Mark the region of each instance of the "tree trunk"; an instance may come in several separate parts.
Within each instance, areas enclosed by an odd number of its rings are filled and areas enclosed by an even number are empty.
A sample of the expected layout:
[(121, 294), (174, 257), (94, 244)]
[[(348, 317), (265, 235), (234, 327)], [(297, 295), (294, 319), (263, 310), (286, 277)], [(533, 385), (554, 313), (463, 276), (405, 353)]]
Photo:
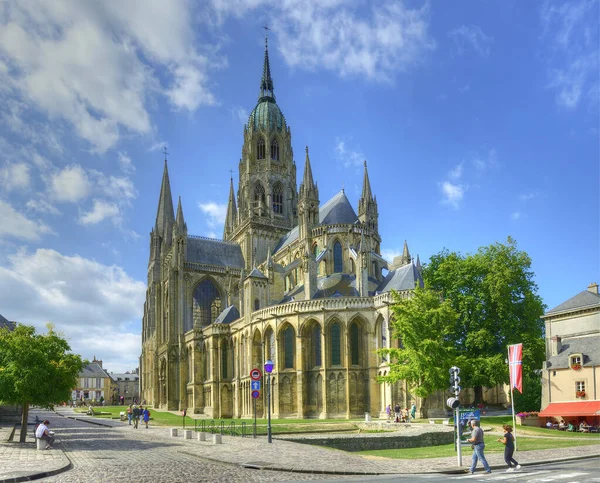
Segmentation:
[(474, 402), (476, 405), (482, 402), (483, 402), (483, 387), (481, 386), (478, 386), (474, 387)]
[(25, 443), (28, 429), (28, 425), (27, 424), (28, 420), (29, 408), (29, 403), (24, 401), (22, 410), (21, 427), (20, 437), (19, 441), (22, 443)]
[(428, 398), (422, 398), (421, 401), (420, 414), (420, 418), (423, 419), (427, 419), (428, 415), (427, 416), (428, 408)]

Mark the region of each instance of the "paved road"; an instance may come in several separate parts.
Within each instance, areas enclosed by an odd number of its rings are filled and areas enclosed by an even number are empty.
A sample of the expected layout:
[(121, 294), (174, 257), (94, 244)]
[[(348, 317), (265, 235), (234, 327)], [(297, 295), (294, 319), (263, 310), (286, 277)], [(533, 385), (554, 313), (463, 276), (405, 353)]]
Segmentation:
[[(50, 413), (38, 413), (54, 422), (53, 427), (58, 437), (57, 447), (63, 448), (73, 464), (73, 469), (55, 476), (36, 480), (46, 482), (133, 482), (187, 482), (191, 481), (204, 482), (252, 482), (285, 481), (297, 478), (297, 474), (275, 471), (263, 471), (241, 468), (234, 465), (217, 463), (186, 454), (184, 441), (175, 439), (171, 440), (153, 437), (157, 431), (166, 432), (164, 428), (136, 429), (115, 421), (105, 422), (114, 425), (115, 429), (95, 425), (85, 422), (62, 418)], [(307, 480), (332, 479), (328, 475), (307, 475)]]
[[(503, 470), (494, 470), (491, 475), (485, 475), (481, 472), (474, 475), (451, 475), (435, 474), (379, 476), (341, 478), (335, 481), (346, 483), (367, 483), (380, 482), (384, 483), (433, 482), (479, 482), (532, 483), (600, 483), (600, 458), (589, 459), (549, 464), (524, 466), (519, 472), (507, 473)], [(300, 483), (310, 481), (300, 478), (289, 483)]]

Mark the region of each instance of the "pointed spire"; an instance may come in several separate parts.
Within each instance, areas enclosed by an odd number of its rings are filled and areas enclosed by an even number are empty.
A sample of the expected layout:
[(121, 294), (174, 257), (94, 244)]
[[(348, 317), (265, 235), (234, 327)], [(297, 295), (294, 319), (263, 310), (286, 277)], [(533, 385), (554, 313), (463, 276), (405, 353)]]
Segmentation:
[(180, 231), (181, 232), (185, 231), (186, 227), (187, 229), (184, 219), (184, 217), (182, 207), (181, 198), (179, 195), (177, 212), (176, 219), (176, 225)]
[(419, 256), (417, 253), (416, 266), (416, 267), (419, 273), (422, 273), (422, 268)]
[(167, 164), (167, 160), (165, 159), (164, 169), (158, 206), (156, 221), (156, 232), (164, 239), (169, 239), (175, 219), (169, 178)]
[(225, 222), (223, 239), (226, 239), (227, 234), (231, 232), (235, 226), (237, 218), (237, 210), (235, 198), (233, 182), (233, 178), (231, 176), (230, 181), (230, 188), (228, 204), (226, 218)]
[(302, 187), (309, 192), (315, 187), (313, 179), (312, 171), (310, 162), (308, 145), (306, 147), (306, 155), (304, 172), (303, 179), (301, 185), (301, 190), (302, 192)]
[(265, 50), (263, 70), (260, 86), (260, 91), (259, 100), (265, 97), (269, 97), (275, 100), (274, 90), (273, 85), (273, 81), (271, 76), (269, 59), (268, 52), (268, 39), (265, 34)]
[(411, 260), (409, 251), (406, 239), (404, 242), (404, 244), (402, 258), (404, 264), (406, 264), (410, 263)]
[(362, 193), (361, 198), (365, 201), (373, 201), (373, 199), (370, 182), (368, 174), (367, 165), (366, 159), (364, 162), (364, 175)]

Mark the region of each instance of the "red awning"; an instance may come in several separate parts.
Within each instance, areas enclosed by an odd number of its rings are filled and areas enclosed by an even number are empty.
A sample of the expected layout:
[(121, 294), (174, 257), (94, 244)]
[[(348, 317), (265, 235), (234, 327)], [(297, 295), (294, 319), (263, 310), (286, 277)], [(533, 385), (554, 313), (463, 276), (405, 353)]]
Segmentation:
[(539, 416), (543, 417), (560, 416), (596, 416), (600, 415), (600, 401), (582, 401), (580, 402), (564, 402), (550, 403), (544, 410), (539, 413)]

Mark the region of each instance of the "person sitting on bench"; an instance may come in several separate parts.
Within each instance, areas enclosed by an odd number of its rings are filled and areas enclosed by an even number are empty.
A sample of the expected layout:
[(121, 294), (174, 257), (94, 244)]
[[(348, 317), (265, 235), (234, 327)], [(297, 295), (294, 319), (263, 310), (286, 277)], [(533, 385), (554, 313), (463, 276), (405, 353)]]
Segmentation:
[(48, 420), (45, 420), (37, 427), (35, 435), (38, 439), (46, 440), (47, 443), (44, 449), (50, 449), (55, 440), (48, 428), (49, 422)]

